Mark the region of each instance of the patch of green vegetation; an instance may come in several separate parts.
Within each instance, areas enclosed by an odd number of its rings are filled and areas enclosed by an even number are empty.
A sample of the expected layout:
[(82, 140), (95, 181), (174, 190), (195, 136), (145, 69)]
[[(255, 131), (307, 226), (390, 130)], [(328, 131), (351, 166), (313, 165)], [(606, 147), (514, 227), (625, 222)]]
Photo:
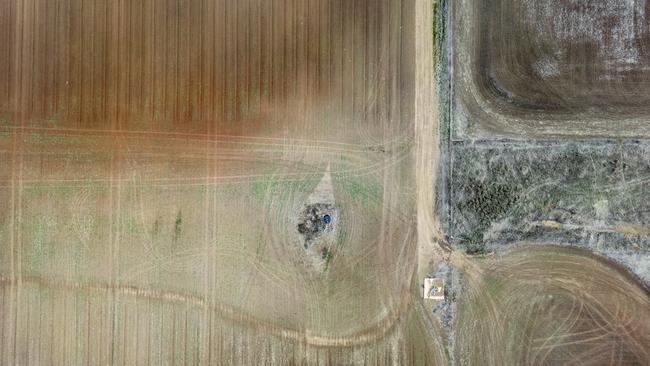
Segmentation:
[(325, 270), (327, 270), (336, 255), (341, 249), (347, 241), (347, 234), (342, 230), (338, 232), (334, 248), (323, 248), (322, 253), (321, 251), (322, 258), (325, 262)]
[(479, 255), (486, 254), (487, 250), (486, 245), (483, 240), (483, 231), (482, 227), (467, 233), (462, 233), (460, 239), (460, 243), (465, 249), (467, 253), (471, 255)]
[(462, 202), (459, 206), (461, 210), (472, 212), (477, 219), (475, 225), (470, 232), (462, 234), (460, 238), (461, 245), (465, 248), (468, 254), (483, 254), (487, 252), (486, 243), (483, 242), (483, 232), (489, 228), (491, 224), (507, 216), (511, 208), (516, 202), (519, 196), (519, 192), (514, 186), (504, 183), (489, 181), (484, 182), (470, 177), (468, 181), (464, 187), (465, 193), (469, 198)]
[(324, 259), (325, 265), (325, 271), (328, 269), (331, 262), (334, 257), (334, 252), (328, 248), (323, 248), (322, 253), (321, 251), (322, 259), (323, 261)]
[(521, 329), (522, 327), (521, 323), (515, 321), (511, 321), (507, 323), (506, 330), (506, 338), (505, 336), (506, 343), (506, 347), (511, 354), (516, 354), (517, 350), (520, 348), (522, 343), (521, 340), (524, 336)]
[(381, 186), (377, 183), (368, 179), (364, 180), (357, 176), (348, 175), (343, 177), (340, 182), (343, 189), (350, 197), (361, 202), (365, 205), (379, 201), (382, 195)]
[(256, 180), (251, 183), (251, 190), (255, 198), (259, 200), (263, 200), (267, 195), (272, 195), (277, 194), (282, 191), (283, 187), (283, 183), (279, 179), (273, 172), (267, 172), (262, 179)]
[(471, 178), (468, 186), (470, 193), (470, 199), (463, 203), (462, 208), (471, 210), (477, 214), (481, 225), (487, 225), (500, 218), (504, 217), (510, 207), (514, 204), (518, 197), (518, 194), (513, 186), (504, 183), (488, 182), (480, 182)]
[(122, 218), (121, 228), (122, 227), (125, 233), (131, 235), (135, 235), (140, 234), (144, 232), (144, 228), (143, 227), (138, 221), (135, 217), (128, 215), (120, 217)]
[(299, 179), (287, 179), (286, 176), (278, 173), (268, 173), (261, 179), (252, 182), (250, 187), (254, 197), (261, 201), (270, 197), (280, 200), (280, 199), (287, 200), (293, 192), (306, 192), (314, 188), (320, 179), (320, 176), (312, 176)]
[(74, 188), (69, 185), (65, 182), (56, 182), (38, 181), (29, 184), (23, 188), (24, 192), (29, 195), (37, 197), (48, 194), (59, 194), (65, 196), (69, 196), (74, 192)]
[[(647, 159), (650, 154), (650, 146), (639, 144), (602, 144), (596, 145), (562, 144), (558, 145), (523, 143), (515, 146), (491, 145), (458, 145), (454, 152), (453, 179), (454, 184), (450, 201), (452, 205), (452, 235), (456, 236), (459, 244), (471, 253), (480, 254), (485, 251), (482, 237), (490, 230), (490, 241), (504, 243), (553, 236), (554, 240), (573, 242), (584, 239), (584, 231), (545, 227), (535, 224), (545, 220), (589, 226), (593, 220), (612, 220), (607, 225), (614, 225), (618, 222), (644, 224), (638, 213), (650, 210), (650, 204), (644, 198), (650, 183), (650, 166)], [(645, 241), (644, 237), (626, 239), (620, 236), (606, 241), (609, 248)], [(607, 202), (606, 209), (601, 209), (599, 214), (595, 208), (599, 202)], [(617, 235), (601, 233), (597, 235)]]
[(85, 136), (74, 136), (52, 135), (48, 135), (37, 133), (30, 133), (22, 136), (22, 140), (24, 143), (37, 144), (97, 144), (97, 139), (93, 137)]
[(58, 115), (54, 114), (47, 118), (46, 123), (49, 128), (55, 128), (59, 126), (59, 119)]
[(451, 103), (450, 96), (450, 83), (449, 56), (448, 47), (444, 46), (448, 42), (446, 33), (447, 21), (447, 10), (448, 4), (447, 0), (435, 0), (433, 6), (434, 17), (432, 28), (435, 56), (434, 73), (437, 84), (437, 90), (439, 118), (437, 122), (438, 126), (439, 142), (441, 151), (447, 151), (450, 147), (451, 128), (450, 107)]
[(342, 230), (339, 230), (336, 240), (336, 246), (337, 250), (343, 247), (344, 245), (347, 241), (348, 237), (346, 232)]
[(444, 56), (442, 51), (444, 42), (446, 41), (447, 33), (446, 35), (447, 13), (447, 0), (434, 0), (432, 6), (433, 15), (432, 34), (432, 40), (434, 43), (434, 52), (436, 52), (436, 60), (439, 64)]
[(175, 221), (174, 230), (174, 242), (177, 242), (180, 237), (182, 233), (182, 214), (180, 210), (179, 210)]
[(84, 273), (85, 268), (87, 268), (88, 248), (89, 250), (88, 243), (77, 241), (75, 243), (67, 248), (67, 257), (71, 259), (71, 264), (73, 269), (72, 274), (77, 281), (81, 281), (85, 278)]
[(432, 41), (434, 46), (434, 50), (437, 45), (437, 43), (439, 35), (439, 30), (437, 29), (438, 7), (438, 1), (434, 0), (432, 3), (432, 12), (433, 16), (432, 29)]
[(33, 271), (38, 270), (49, 252), (47, 249), (49, 247), (50, 237), (55, 228), (56, 224), (53, 217), (45, 214), (38, 214), (27, 221), (27, 227), (24, 231), (31, 234), (31, 245), (30, 250), (27, 256), (28, 258), (27, 264), (28, 270)]
[(45, 287), (40, 287), (36, 290), (35, 295), (36, 299), (37, 299), (41, 302), (43, 302), (48, 301), (51, 297), (51, 290)]
[(31, 143), (38, 144), (43, 143), (43, 136), (40, 134), (39, 134), (34, 133), (30, 134), (22, 136), (22, 142), (27, 143)]
[(489, 295), (494, 298), (495, 297), (496, 297), (502, 288), (502, 284), (498, 279), (493, 276), (489, 275), (486, 275), (484, 279), (485, 284)]
[(161, 221), (162, 217), (161, 216), (157, 216), (149, 232), (150, 235), (152, 240), (160, 233), (161, 227)]

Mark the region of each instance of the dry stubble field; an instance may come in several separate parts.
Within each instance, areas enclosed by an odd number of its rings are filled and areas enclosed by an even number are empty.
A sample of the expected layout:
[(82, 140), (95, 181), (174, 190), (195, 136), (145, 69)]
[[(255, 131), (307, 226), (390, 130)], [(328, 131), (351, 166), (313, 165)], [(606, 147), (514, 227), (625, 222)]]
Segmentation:
[[(411, 291), (416, 263), (413, 53), (414, 1), (328, 0), (174, 0), (160, 1), (8, 0), (0, 2), (0, 187), (0, 310), (0, 364), (264, 364), (431, 363), (438, 355), (413, 308)], [(338, 215), (331, 251), (321, 258), (301, 247), (296, 222), (304, 204), (329, 168)]]

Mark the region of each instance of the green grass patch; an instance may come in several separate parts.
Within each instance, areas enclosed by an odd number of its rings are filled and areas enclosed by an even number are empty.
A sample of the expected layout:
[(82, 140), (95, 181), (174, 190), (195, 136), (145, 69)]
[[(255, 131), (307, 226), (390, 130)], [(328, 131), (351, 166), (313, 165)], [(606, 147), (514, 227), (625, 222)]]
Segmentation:
[(41, 196), (45, 194), (62, 194), (63, 196), (67, 196), (71, 195), (74, 191), (74, 187), (68, 186), (66, 182), (52, 182), (38, 181), (40, 182), (35, 182), (24, 188), (25, 193), (32, 196)]
[(269, 173), (262, 178), (251, 183), (251, 191), (254, 197), (259, 200), (263, 200), (266, 198), (273, 197), (277, 199), (288, 199), (292, 192), (306, 192), (315, 187), (320, 179), (320, 177), (312, 176), (300, 179), (287, 179), (283, 174)]
[(501, 290), (503, 286), (501, 282), (496, 278), (490, 275), (487, 275), (484, 279), (485, 284), (489, 295), (493, 297), (496, 297)]
[(51, 135), (47, 135), (36, 133), (31, 133), (26, 135), (22, 136), (22, 140), (24, 143), (37, 144), (95, 144), (99, 141), (94, 137), (84, 136), (73, 136)]
[(265, 197), (280, 194), (282, 191), (287, 189), (287, 182), (282, 182), (279, 175), (275, 174), (275, 172), (270, 172), (265, 174), (263, 178), (256, 180), (251, 183), (251, 191), (256, 199), (263, 200)]
[(340, 183), (345, 193), (355, 200), (359, 201), (365, 205), (369, 204), (372, 202), (376, 202), (380, 200), (382, 195), (382, 188), (378, 183), (368, 180), (363, 180), (359, 177), (355, 176), (346, 176), (341, 179)]
[(325, 271), (328, 269), (331, 263), (337, 254), (344, 246), (347, 241), (347, 235), (344, 231), (340, 230), (338, 233), (334, 247), (335, 248), (324, 248), (322, 254), (322, 258), (325, 262)]
[(144, 227), (137, 221), (135, 217), (128, 215), (130, 216), (122, 216), (122, 224), (123, 232), (130, 235), (135, 235), (140, 234), (144, 232)]
[(432, 3), (433, 22), (432, 25), (432, 40), (434, 45), (434, 49), (437, 44), (438, 34), (438, 30), (436, 26), (437, 22), (438, 12), (438, 1), (434, 0)]
[(487, 249), (485, 244), (483, 240), (483, 227), (480, 227), (470, 232), (462, 234), (460, 238), (460, 243), (465, 249), (468, 254), (473, 255), (482, 255), (487, 253)]
[(346, 243), (348, 239), (347, 234), (346, 232), (340, 229), (339, 230), (336, 241), (336, 246), (337, 250), (343, 247), (345, 243)]
[(324, 248), (322, 254), (322, 259), (324, 260), (325, 264), (325, 270), (327, 270), (329, 268), (330, 264), (334, 257), (334, 252), (328, 248)]
[(59, 119), (58, 115), (54, 114), (47, 118), (46, 123), (49, 128), (55, 128), (59, 127)]
[(47, 215), (39, 214), (28, 220), (25, 230), (26, 233), (31, 233), (30, 250), (27, 256), (27, 266), (29, 271), (37, 271), (41, 266), (44, 259), (49, 253), (47, 249), (51, 240), (51, 235), (56, 229), (56, 223), (53, 217)]

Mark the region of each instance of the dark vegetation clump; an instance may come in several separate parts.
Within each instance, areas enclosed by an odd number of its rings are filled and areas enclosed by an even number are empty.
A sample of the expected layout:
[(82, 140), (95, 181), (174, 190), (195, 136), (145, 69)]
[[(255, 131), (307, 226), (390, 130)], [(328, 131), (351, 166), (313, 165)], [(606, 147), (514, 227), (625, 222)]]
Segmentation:
[[(646, 238), (630, 237), (620, 234), (609, 234), (612, 240), (599, 240), (592, 231), (580, 229), (599, 226), (612, 227), (622, 222), (646, 227), (650, 225), (650, 203), (647, 199), (647, 193), (650, 188), (650, 145), (602, 142), (597, 144), (501, 143), (458, 144), (454, 146), (449, 197), (449, 220), (451, 240), (471, 254), (485, 253), (489, 245), (499, 245), (522, 241), (581, 243), (593, 243), (612, 248), (638, 246), (648, 248), (650, 243)], [(542, 226), (544, 220), (570, 225), (573, 229)], [(606, 216), (597, 213), (595, 207), (604, 204), (607, 208)]]
[(486, 248), (483, 239), (483, 232), (488, 229), (491, 224), (506, 216), (508, 211), (518, 198), (518, 190), (512, 186), (505, 183), (500, 183), (492, 181), (487, 181), (483, 182), (472, 178), (464, 188), (466, 192), (468, 199), (460, 205), (462, 210), (468, 210), (474, 213), (477, 222), (471, 231), (461, 234), (460, 238), (461, 243), (469, 254), (482, 254), (486, 252)]
[(329, 267), (330, 263), (334, 256), (334, 254), (332, 250), (326, 247), (323, 247), (321, 253), (321, 259), (324, 261), (325, 265), (325, 269), (327, 269)]
[(175, 221), (174, 230), (174, 242), (178, 241), (182, 233), (182, 215), (180, 210), (179, 210)]
[(485, 224), (491, 222), (504, 216), (517, 198), (515, 189), (507, 184), (491, 182), (480, 182), (472, 179), (467, 187), (471, 192), (471, 198), (464, 204), (467, 209), (471, 209), (478, 215), (480, 222)]
[(461, 234), (460, 240), (461, 244), (465, 249), (468, 254), (472, 255), (476, 255), (485, 254), (487, 250), (486, 246), (483, 240), (483, 231), (480, 227), (468, 233)]
[(316, 204), (311, 204), (306, 206), (299, 218), (299, 222), (297, 226), (298, 232), (303, 235), (305, 242), (305, 246), (308, 246), (309, 242), (318, 237), (326, 230), (328, 225), (325, 222), (324, 216), (327, 215), (332, 217), (333, 206), (330, 204), (325, 204), (320, 203)]

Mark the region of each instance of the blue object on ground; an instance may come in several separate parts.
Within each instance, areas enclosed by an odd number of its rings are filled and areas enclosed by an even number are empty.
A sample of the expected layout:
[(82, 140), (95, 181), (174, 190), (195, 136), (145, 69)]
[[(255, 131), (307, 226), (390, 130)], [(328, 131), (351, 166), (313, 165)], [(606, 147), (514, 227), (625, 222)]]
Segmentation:
[(331, 222), (331, 218), (330, 215), (324, 215), (323, 217), (323, 221), (325, 224), (329, 224)]

